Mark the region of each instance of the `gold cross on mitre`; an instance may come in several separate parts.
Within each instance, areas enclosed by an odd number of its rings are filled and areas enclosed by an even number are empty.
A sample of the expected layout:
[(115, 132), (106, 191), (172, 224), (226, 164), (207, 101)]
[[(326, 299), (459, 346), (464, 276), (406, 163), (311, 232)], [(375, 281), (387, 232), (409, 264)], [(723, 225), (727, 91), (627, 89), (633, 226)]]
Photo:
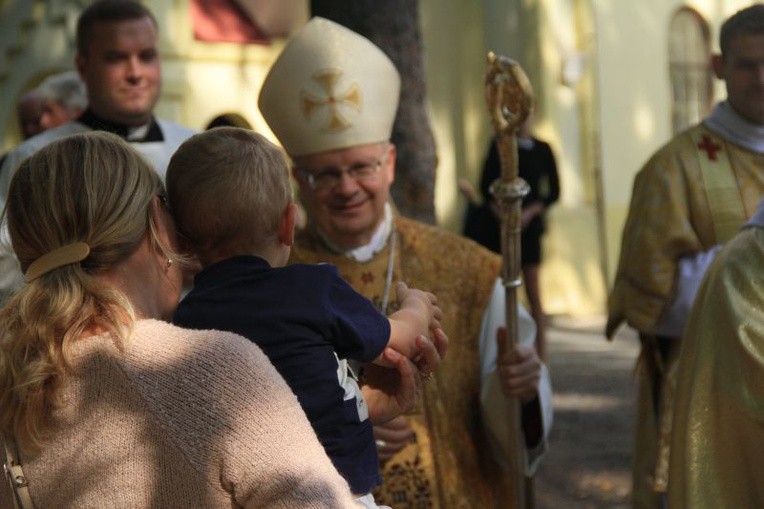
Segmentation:
[(351, 106), (360, 112), (361, 108), (361, 92), (357, 83), (350, 84), (348, 88), (339, 94), (335, 93), (336, 86), (343, 73), (337, 69), (329, 69), (316, 72), (312, 75), (312, 79), (319, 83), (326, 93), (323, 97), (303, 89), (300, 95), (302, 112), (309, 121), (317, 110), (329, 109), (329, 117), (323, 128), (332, 131), (348, 129), (353, 124), (340, 111), (339, 105)]

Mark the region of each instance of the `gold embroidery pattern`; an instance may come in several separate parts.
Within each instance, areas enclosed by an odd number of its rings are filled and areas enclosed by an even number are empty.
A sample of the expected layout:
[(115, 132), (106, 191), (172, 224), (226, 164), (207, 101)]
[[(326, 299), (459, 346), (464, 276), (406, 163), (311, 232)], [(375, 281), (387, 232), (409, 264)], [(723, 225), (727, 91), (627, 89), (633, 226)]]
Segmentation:
[(328, 117), (322, 128), (329, 131), (340, 131), (349, 128), (354, 124), (340, 111), (340, 105), (350, 106), (360, 113), (362, 106), (362, 100), (360, 88), (357, 83), (350, 84), (348, 88), (341, 92), (337, 92), (337, 84), (343, 73), (337, 69), (325, 69), (312, 74), (312, 79), (320, 84), (321, 88), (325, 91), (325, 95), (318, 95), (303, 89), (300, 95), (301, 109), (305, 118), (309, 121), (320, 111), (328, 110)]
[(394, 465), (385, 472), (385, 483), (375, 495), (378, 503), (398, 508), (429, 509), (434, 507), (429, 479), (422, 467), (420, 458), (418, 454), (413, 461), (409, 460)]

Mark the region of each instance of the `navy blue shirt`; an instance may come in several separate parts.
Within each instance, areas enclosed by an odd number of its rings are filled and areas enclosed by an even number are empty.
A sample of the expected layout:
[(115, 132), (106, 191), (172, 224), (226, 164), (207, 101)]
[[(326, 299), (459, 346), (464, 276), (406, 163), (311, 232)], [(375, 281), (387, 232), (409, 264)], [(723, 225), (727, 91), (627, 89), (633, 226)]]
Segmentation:
[(297, 264), (281, 268), (271, 268), (265, 260), (254, 256), (237, 256), (211, 265), (196, 276), (194, 288), (180, 304), (173, 318), (174, 323), (185, 328), (231, 331), (250, 339), (263, 350), (294, 392), (331, 460), (355, 494), (365, 494), (381, 482), (371, 423), (355, 380), (346, 380), (342, 373), (345, 367), (337, 358), (368, 362), (376, 358), (385, 348), (390, 336), (389, 320), (377, 311), (373, 304), (342, 280), (334, 266)]

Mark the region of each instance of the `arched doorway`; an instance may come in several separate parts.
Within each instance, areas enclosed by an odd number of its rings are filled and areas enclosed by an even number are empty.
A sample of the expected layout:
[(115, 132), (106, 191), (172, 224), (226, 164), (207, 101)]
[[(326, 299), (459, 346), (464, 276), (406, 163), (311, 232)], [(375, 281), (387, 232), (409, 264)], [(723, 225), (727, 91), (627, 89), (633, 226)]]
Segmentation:
[(678, 133), (695, 124), (705, 117), (711, 107), (713, 91), (712, 86), (712, 74), (710, 64), (710, 30), (708, 24), (698, 11), (685, 6), (678, 9), (671, 19), (669, 29), (669, 69), (672, 97), (672, 128), (674, 133)]

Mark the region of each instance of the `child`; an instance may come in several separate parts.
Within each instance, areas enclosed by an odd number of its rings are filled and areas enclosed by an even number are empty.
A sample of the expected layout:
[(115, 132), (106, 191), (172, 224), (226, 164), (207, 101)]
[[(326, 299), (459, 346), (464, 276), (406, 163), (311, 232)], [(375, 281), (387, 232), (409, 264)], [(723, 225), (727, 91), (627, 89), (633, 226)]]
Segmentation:
[(391, 365), (380, 356), (388, 345), (410, 359), (416, 352), (415, 338), (439, 326), (440, 311), (433, 295), (400, 285), (397, 291), (401, 309), (387, 318), (339, 277), (337, 269), (329, 264), (286, 266), (293, 240), (296, 209), (289, 180), (287, 163), (280, 149), (252, 131), (235, 128), (216, 128), (190, 138), (177, 150), (168, 167), (167, 182), (169, 201), (179, 234), (187, 240), (204, 268), (195, 278), (195, 287), (180, 304), (173, 318), (176, 325), (198, 329), (216, 329), (236, 332), (259, 345), (294, 391), (332, 461), (357, 496), (371, 497), (370, 491), (381, 482), (371, 424), (362, 394), (345, 359)]

